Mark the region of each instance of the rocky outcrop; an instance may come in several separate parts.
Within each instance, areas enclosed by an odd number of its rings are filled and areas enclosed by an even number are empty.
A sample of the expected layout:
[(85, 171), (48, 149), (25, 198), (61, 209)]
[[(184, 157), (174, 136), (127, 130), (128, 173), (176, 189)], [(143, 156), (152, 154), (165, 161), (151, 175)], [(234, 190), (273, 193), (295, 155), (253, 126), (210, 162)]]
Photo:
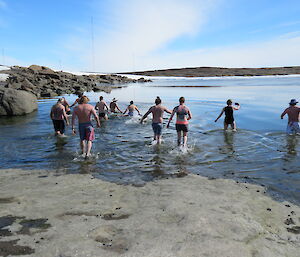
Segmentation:
[(149, 82), (149, 80), (140, 79), (138, 80), (131, 79), (126, 77), (112, 74), (100, 75), (95, 74), (89, 75), (77, 75), (61, 71), (54, 71), (47, 67), (35, 65), (32, 65), (26, 69), (26, 67), (14, 66), (7, 70), (0, 71), (0, 73), (10, 75), (5, 81), (0, 81), (0, 115), (21, 115), (29, 113), (37, 109), (36, 98), (53, 97), (65, 94), (73, 94), (79, 92), (96, 91), (103, 91), (109, 93), (114, 88), (118, 88), (127, 83), (140, 83)]
[(78, 92), (97, 91), (111, 92), (112, 88), (118, 87), (122, 84), (133, 83), (140, 83), (149, 82), (149, 80), (141, 79), (138, 80), (132, 79), (122, 76), (112, 74), (100, 75), (96, 74), (88, 75), (75, 75), (71, 73), (60, 71), (53, 71), (52, 69), (42, 66), (32, 65), (27, 68), (18, 66), (14, 66), (9, 70), (2, 72), (10, 75), (6, 82), (5, 88), (8, 88), (27, 91), (35, 95), (39, 98), (44, 97), (52, 97), (64, 94), (70, 94)]
[(19, 90), (8, 88), (0, 88), (0, 116), (15, 116), (24, 115), (32, 112), (37, 109), (37, 100), (36, 96), (31, 93), (27, 92), (23, 90)]

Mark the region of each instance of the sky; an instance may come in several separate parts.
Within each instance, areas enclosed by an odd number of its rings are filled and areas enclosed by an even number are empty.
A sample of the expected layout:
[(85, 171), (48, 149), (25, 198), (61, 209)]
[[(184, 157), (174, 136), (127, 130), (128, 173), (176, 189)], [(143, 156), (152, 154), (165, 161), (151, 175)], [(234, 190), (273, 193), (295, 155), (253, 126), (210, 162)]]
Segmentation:
[(46, 66), (58, 70), (106, 72), (120, 72), (175, 68), (208, 66), (221, 67), (262, 67), (293, 66), (300, 65), (300, 0), (294, 0), (134, 0), (53, 0), (49, 1), (31, 0), (0, 0), (0, 64), (27, 66), (34, 64)]

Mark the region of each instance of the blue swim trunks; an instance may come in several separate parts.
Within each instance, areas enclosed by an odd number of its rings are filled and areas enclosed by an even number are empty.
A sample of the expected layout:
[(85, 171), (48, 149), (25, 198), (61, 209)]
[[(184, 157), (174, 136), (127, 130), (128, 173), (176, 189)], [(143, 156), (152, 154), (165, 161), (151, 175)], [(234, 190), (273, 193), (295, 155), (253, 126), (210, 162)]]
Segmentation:
[(152, 123), (152, 127), (155, 135), (161, 135), (162, 131), (162, 127), (163, 127), (162, 123)]
[(94, 129), (91, 122), (88, 122), (84, 123), (79, 123), (79, 131), (80, 139), (83, 140), (92, 141), (96, 138), (95, 137)]

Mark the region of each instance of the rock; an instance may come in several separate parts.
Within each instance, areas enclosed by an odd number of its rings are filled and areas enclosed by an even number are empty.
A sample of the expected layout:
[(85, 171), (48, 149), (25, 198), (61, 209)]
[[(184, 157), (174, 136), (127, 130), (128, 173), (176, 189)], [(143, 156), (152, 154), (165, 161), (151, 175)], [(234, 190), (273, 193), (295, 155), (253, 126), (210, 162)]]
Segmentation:
[(15, 116), (24, 115), (32, 112), (36, 110), (37, 110), (37, 100), (36, 96), (28, 92), (21, 90), (17, 90), (8, 88), (4, 88), (0, 89), (0, 116)]

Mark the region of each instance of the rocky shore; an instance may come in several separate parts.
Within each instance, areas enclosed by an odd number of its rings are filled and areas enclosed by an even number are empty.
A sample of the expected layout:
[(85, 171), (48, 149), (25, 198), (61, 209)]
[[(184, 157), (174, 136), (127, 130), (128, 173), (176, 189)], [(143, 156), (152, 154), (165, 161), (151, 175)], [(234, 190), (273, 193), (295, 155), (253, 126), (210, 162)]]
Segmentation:
[[(13, 66), (8, 69), (2, 71), (0, 66), (0, 74), (7, 74), (9, 77), (4, 81), (0, 81), (0, 116), (7, 115), (23, 115), (37, 109), (36, 99), (46, 97), (53, 97), (66, 94), (74, 94), (78, 92), (99, 91), (103, 91), (109, 93), (112, 89), (117, 88), (129, 83), (138, 83), (151, 82), (143, 78), (137, 79), (132, 79), (122, 76), (111, 74), (106, 74), (100, 75), (96, 74), (88, 75), (76, 75), (71, 73), (60, 71), (54, 71), (47, 67), (35, 65), (31, 65), (30, 67)], [(20, 102), (26, 104), (27, 108), (23, 109), (18, 108), (14, 108), (15, 104)]]
[(147, 71), (135, 72), (127, 72), (123, 74), (131, 74), (145, 76), (161, 76), (184, 77), (211, 77), (234, 76), (260, 76), (281, 75), (285, 75), (300, 74), (300, 66), (290, 66), (288, 67), (256, 68), (233, 68), (211, 67), (200, 67), (188, 68), (168, 69)]
[(20, 256), (67, 257), (73, 256), (84, 257), (90, 256), (97, 257), (123, 256), (152, 257), (162, 256), (191, 257), (205, 256), (214, 257), (284, 257), (298, 257), (300, 246), (300, 208), (288, 202), (276, 202), (266, 195), (263, 187), (235, 182), (231, 180), (217, 179), (212, 180), (199, 176), (190, 174), (185, 177), (164, 179), (147, 183), (144, 187), (118, 185), (96, 179), (90, 174), (63, 175), (54, 171), (34, 170), (10, 170), (0, 170), (0, 235), (0, 256)]

